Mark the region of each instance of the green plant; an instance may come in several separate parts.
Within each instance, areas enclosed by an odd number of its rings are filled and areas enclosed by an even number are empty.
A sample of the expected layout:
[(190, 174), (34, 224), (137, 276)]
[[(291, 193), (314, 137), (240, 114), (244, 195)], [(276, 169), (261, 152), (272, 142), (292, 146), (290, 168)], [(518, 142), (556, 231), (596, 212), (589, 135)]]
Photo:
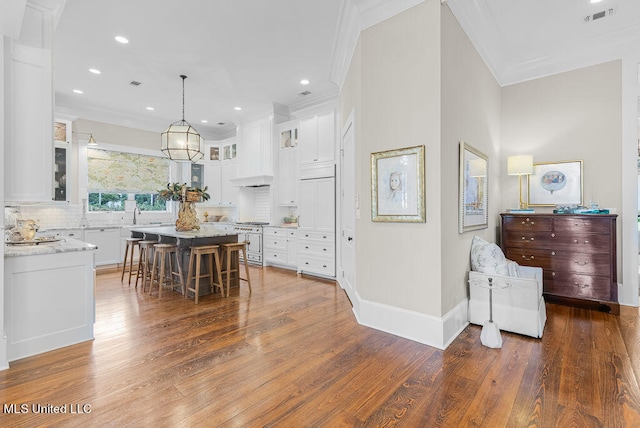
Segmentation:
[(175, 201), (184, 202), (186, 199), (186, 192), (194, 192), (198, 194), (202, 200), (202, 201), (206, 201), (210, 199), (210, 195), (206, 192), (208, 188), (206, 185), (204, 189), (197, 187), (190, 187), (186, 186), (186, 183), (168, 183), (166, 189), (158, 190), (159, 198), (166, 201), (170, 200)]

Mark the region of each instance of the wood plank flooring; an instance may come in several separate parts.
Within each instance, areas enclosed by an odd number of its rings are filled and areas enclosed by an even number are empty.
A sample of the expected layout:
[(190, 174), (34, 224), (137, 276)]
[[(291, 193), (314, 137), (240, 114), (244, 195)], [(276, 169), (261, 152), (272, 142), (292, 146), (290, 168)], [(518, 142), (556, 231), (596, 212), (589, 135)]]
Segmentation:
[[(489, 349), (480, 344), (480, 327), (469, 325), (445, 352), (356, 324), (347, 295), (333, 282), (298, 276), (289, 270), (251, 268), (253, 292), (250, 296), (245, 283), (231, 291), (231, 297), (204, 296), (198, 305), (176, 293), (166, 292), (161, 300), (120, 282), (119, 272), (98, 275), (95, 340), (11, 363), (11, 369), (0, 372), (0, 427), (66, 426), (134, 427), (358, 427), (381, 426), (429, 427), (481, 426), (486, 427), (640, 427), (640, 321), (637, 308), (623, 308), (620, 316), (548, 304), (548, 320), (542, 340), (503, 332), (503, 349)], [(9, 404), (27, 405), (27, 413), (7, 414)], [(45, 413), (49, 406), (63, 406), (67, 413)]]

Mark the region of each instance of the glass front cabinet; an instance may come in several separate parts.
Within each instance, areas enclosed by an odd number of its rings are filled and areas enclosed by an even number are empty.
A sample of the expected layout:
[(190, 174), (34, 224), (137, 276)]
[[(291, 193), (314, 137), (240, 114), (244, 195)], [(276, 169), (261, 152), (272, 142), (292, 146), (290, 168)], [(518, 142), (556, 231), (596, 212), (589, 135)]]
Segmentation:
[(68, 174), (70, 171), (70, 165), (68, 161), (70, 152), (70, 147), (72, 139), (72, 122), (64, 120), (56, 119), (54, 123), (54, 150), (53, 181), (53, 201), (68, 201), (68, 196), (67, 189), (69, 185)]

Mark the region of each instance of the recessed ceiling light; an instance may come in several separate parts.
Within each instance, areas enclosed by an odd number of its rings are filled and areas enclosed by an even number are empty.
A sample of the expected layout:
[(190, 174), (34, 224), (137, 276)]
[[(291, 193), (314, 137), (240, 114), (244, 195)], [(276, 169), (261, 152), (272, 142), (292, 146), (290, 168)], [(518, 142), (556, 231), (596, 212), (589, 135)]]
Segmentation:
[(101, 74), (101, 71), (95, 68), (90, 68), (89, 71), (94, 74)]
[(597, 3), (601, 2), (603, 0), (590, 0), (590, 3), (594, 4)]
[(203, 120), (202, 118), (201, 123), (208, 123), (208, 120), (204, 119)]
[(150, 107), (146, 107), (146, 109), (150, 111), (154, 111), (155, 110), (154, 107), (148, 106)]
[(299, 82), (303, 85), (307, 85), (311, 82), (309, 80), (305, 79), (304, 79)]
[(240, 111), (242, 110), (242, 108), (238, 106), (233, 108), (235, 109), (233, 110)]
[(73, 92), (77, 94), (83, 94), (83, 91), (78, 89), (74, 89)]
[(130, 41), (126, 38), (122, 36), (116, 36), (115, 39), (118, 42), (124, 44), (128, 44), (129, 42)]

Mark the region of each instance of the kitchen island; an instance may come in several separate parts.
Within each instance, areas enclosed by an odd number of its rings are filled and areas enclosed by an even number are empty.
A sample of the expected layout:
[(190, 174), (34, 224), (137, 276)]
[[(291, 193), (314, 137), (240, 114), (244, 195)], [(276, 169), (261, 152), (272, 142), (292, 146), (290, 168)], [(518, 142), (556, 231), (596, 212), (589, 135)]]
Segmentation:
[(66, 238), (56, 241), (31, 245), (19, 244), (5, 244), (4, 263), (4, 316), (2, 328), (4, 335), (0, 349), (0, 369), (8, 368), (8, 362), (88, 340), (94, 339), (95, 304), (94, 295), (95, 286), (94, 257), (96, 246), (71, 238)]
[[(211, 227), (206, 227), (199, 230), (189, 231), (176, 231), (175, 226), (166, 226), (162, 227), (149, 227), (131, 228), (131, 236), (134, 238), (142, 238), (148, 240), (155, 240), (161, 243), (175, 243), (177, 246), (177, 254), (181, 270), (182, 278), (182, 283), (185, 284), (188, 271), (190, 252), (191, 246), (215, 245), (238, 242), (238, 232), (236, 231), (223, 228)], [(200, 287), (199, 295), (210, 294), (209, 287)], [(237, 286), (239, 282), (237, 276), (231, 278), (231, 286)], [(238, 269), (237, 260), (232, 260), (232, 269)]]

